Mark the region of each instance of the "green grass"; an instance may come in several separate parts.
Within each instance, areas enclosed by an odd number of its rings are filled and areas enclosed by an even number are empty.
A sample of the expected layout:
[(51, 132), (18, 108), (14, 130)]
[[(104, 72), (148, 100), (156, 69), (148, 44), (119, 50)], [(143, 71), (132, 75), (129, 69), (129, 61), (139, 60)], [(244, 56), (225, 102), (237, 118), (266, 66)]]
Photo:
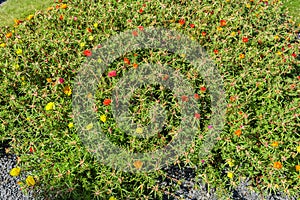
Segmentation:
[[(39, 10), (46, 8), (52, 4), (54, 0), (21, 0), (23, 1), (17, 0), (8, 0), (4, 5), (0, 7), (0, 26), (12, 25), (14, 19), (19, 19), (24, 18), (29, 15), (34, 13)], [(284, 7), (288, 10), (290, 14), (294, 19), (297, 24), (300, 23), (300, 7), (299, 0), (284, 0)]]
[(298, 24), (300, 23), (300, 14), (299, 16), (300, 10), (300, 4), (299, 0), (286, 0), (282, 1), (284, 2), (284, 7), (288, 10), (290, 15), (293, 16), (295, 22)]
[(38, 11), (46, 8), (52, 4), (53, 4), (53, 0), (21, 0), (23, 1), (17, 0), (8, 0), (1, 6), (0, 7), (0, 26), (6, 26), (13, 25), (14, 21), (14, 19), (23, 19), (27, 17), (28, 15), (33, 14)]

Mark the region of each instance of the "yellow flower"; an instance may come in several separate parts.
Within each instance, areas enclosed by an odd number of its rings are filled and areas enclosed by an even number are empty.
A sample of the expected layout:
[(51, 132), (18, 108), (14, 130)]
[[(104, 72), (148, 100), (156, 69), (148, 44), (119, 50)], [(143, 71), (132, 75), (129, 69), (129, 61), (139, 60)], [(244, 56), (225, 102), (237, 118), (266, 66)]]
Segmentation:
[(234, 162), (236, 161), (232, 160), (228, 160), (227, 163), (230, 167), (233, 167), (234, 166)]
[(252, 6), (250, 4), (246, 4), (246, 7), (249, 8)]
[(67, 4), (62, 4), (60, 7), (60, 8), (65, 9), (67, 8)]
[(35, 16), (33, 15), (29, 15), (26, 19), (29, 21), (30, 20)]
[(17, 55), (21, 55), (22, 54), (22, 50), (20, 49), (19, 48), (16, 52)]
[(93, 27), (94, 26), (96, 29), (98, 27), (98, 23), (94, 23)]
[(49, 7), (48, 6), (47, 11), (53, 10), (53, 7)]
[(48, 111), (54, 109), (54, 103), (53, 102), (49, 102), (45, 107), (45, 110)]
[(0, 47), (4, 47), (2, 48), (6, 47), (6, 44), (5, 43), (1, 43), (0, 46)]
[(278, 50), (277, 55), (281, 55), (283, 53), (279, 51)]
[(295, 167), (296, 171), (300, 171), (300, 165), (296, 165)]
[(299, 152), (300, 154), (300, 146), (297, 147), (297, 152)]
[(19, 176), (21, 169), (18, 167), (11, 169), (10, 174), (12, 176)]
[(35, 181), (33, 177), (32, 176), (28, 176), (26, 179), (26, 182), (28, 186), (34, 186), (35, 185)]
[(224, 29), (221, 27), (217, 27), (218, 32), (219, 31), (222, 31)]
[(99, 58), (97, 61), (99, 63), (103, 62), (101, 61), (103, 60)]
[(227, 174), (227, 178), (228, 176), (231, 180), (233, 177), (233, 173), (232, 172), (228, 172)]
[(14, 64), (13, 67), (14, 70), (18, 70), (19, 69), (19, 65), (18, 64)]
[(186, 54), (181, 54), (181, 57), (185, 58), (186, 56)]
[(106, 122), (107, 119), (106, 115), (102, 115), (101, 114), (100, 119), (102, 122)]
[(230, 0), (226, 0), (226, 2), (230, 2)]
[(88, 39), (89, 40), (91, 41), (95, 38), (93, 36), (89, 36)]
[(81, 44), (80, 42), (80, 47), (84, 47), (85, 45), (85, 43), (83, 41)]
[(235, 36), (236, 34), (236, 32), (232, 32), (231, 35), (231, 36)]
[(91, 123), (86, 126), (86, 130), (91, 130), (93, 128), (93, 124)]
[(118, 200), (114, 197), (112, 196), (108, 199), (111, 200)]
[(239, 55), (240, 59), (244, 59), (245, 57), (245, 55), (243, 54), (241, 54)]
[(69, 128), (73, 128), (74, 126), (74, 124), (73, 123), (69, 123), (68, 126)]
[(278, 40), (279, 38), (279, 36), (277, 35), (273, 37), (275, 38), (273, 39)]
[(69, 96), (72, 94), (72, 90), (71, 90), (70, 86), (65, 86), (63, 90), (64, 93)]
[(141, 134), (143, 133), (143, 128), (140, 128), (140, 127), (136, 129), (136, 133)]
[(274, 147), (278, 147), (278, 142), (276, 141), (272, 143), (271, 146)]

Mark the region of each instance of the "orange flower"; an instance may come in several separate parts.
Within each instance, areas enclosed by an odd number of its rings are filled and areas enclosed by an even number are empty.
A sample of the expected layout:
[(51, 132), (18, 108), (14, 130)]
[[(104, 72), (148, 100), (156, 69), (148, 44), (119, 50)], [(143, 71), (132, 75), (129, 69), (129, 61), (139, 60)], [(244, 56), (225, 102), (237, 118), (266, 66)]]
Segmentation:
[(133, 69), (134, 67), (136, 69), (138, 66), (138, 64), (134, 63), (133, 65)]
[(243, 132), (239, 129), (235, 131), (234, 134), (238, 136), (239, 137), (242, 133)]
[(87, 28), (87, 30), (88, 32), (92, 33), (92, 29), (91, 28)]
[(134, 164), (133, 164), (136, 169), (140, 169), (142, 167), (143, 163), (142, 162), (138, 160), (139, 161), (135, 161)]
[(221, 27), (224, 26), (226, 26), (227, 23), (226, 20), (220, 20), (220, 23)]
[(63, 15), (60, 15), (59, 19), (62, 20), (64, 19)]
[(53, 7), (49, 7), (48, 6), (47, 11), (53, 10)]
[(133, 31), (132, 33), (134, 36), (138, 36), (138, 32), (137, 31)]
[(16, 19), (14, 21), (16, 26), (17, 25), (18, 25), (22, 23), (23, 21)]
[(11, 38), (12, 37), (12, 33), (11, 32), (6, 34), (6, 38)]
[(128, 58), (124, 58), (124, 62), (127, 64), (130, 64), (130, 62)]
[(241, 54), (239, 55), (240, 59), (244, 59), (245, 57), (245, 55), (243, 54)]
[(180, 19), (179, 22), (180, 25), (184, 25), (185, 24), (185, 20), (184, 19)]
[(233, 96), (231, 96), (230, 98), (230, 102), (231, 100), (232, 102), (236, 100), (237, 99)]
[(272, 143), (271, 146), (276, 147), (278, 147), (278, 142), (276, 141)]
[(300, 171), (300, 165), (296, 165), (295, 167), (296, 171)]
[(282, 166), (281, 162), (274, 162), (274, 168), (279, 169), (283, 168), (282, 167)]

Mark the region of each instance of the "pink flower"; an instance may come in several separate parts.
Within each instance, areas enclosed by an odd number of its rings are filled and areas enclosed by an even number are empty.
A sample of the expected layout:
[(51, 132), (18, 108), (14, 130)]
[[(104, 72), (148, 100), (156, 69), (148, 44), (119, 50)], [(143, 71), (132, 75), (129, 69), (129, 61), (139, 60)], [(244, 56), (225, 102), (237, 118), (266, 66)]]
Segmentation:
[(63, 84), (64, 83), (64, 79), (63, 78), (59, 78), (58, 82), (60, 83), (58, 84)]
[(115, 77), (117, 75), (115, 69), (114, 71), (110, 71), (108, 74), (108, 77)]
[(76, 20), (79, 18), (75, 17), (73, 19), (74, 21), (78, 21)]
[(210, 125), (209, 124), (208, 129), (210, 129), (214, 126)]
[(206, 161), (202, 160), (200, 161), (203, 163)]

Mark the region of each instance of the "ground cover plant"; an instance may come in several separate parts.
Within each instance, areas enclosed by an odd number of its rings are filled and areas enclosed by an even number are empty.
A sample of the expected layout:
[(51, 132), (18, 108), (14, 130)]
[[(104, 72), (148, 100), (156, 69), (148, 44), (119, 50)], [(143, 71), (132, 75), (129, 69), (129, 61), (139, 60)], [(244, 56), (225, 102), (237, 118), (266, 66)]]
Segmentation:
[[(15, 20), (15, 27), (3, 26), (0, 31), (1, 101), (0, 120), (1, 141), (9, 141), (11, 147), (7, 150), (18, 155), (18, 165), (10, 174), (17, 177), (20, 173), (28, 174), (27, 179), (20, 182), (22, 190), (43, 190), (44, 198), (71, 199), (159, 199), (170, 189), (159, 186), (156, 181), (157, 177), (166, 175), (162, 169), (154, 172), (133, 174), (115, 170), (98, 162), (85, 147), (77, 134), (77, 124), (73, 122), (72, 103), (74, 79), (81, 66), (107, 38), (126, 30), (132, 30), (133, 35), (137, 35), (149, 26), (159, 26), (175, 30), (188, 36), (205, 48), (218, 69), (224, 81), (227, 105), (225, 126), (210, 155), (199, 160), (198, 153), (208, 130), (213, 129), (209, 123), (211, 117), (209, 88), (185, 59), (185, 54), (178, 55), (162, 50), (152, 49), (129, 52), (113, 62), (100, 80), (97, 94), (95, 111), (99, 117), (99, 123), (107, 135), (113, 142), (130, 150), (144, 151), (163, 146), (172, 140), (173, 134), (180, 120), (180, 107), (170, 91), (155, 85), (140, 88), (132, 95), (130, 110), (135, 121), (143, 125), (149, 124), (151, 120), (150, 107), (155, 100), (166, 107), (168, 115), (168, 125), (150, 141), (141, 141), (137, 137), (128, 135), (117, 129), (111, 111), (111, 89), (115, 87), (119, 78), (125, 77), (128, 70), (138, 70), (143, 63), (165, 63), (177, 70), (189, 80), (194, 88), (194, 97), (201, 111), (194, 116), (200, 124), (195, 140), (185, 154), (179, 157), (175, 163), (196, 167), (197, 177), (202, 179), (212, 187), (216, 187), (220, 199), (226, 199), (227, 186), (234, 187), (240, 182), (242, 177), (251, 177), (253, 190), (260, 193), (280, 190), (293, 197), (299, 190), (300, 167), (299, 114), (299, 39), (299, 27), (282, 11), (282, 3), (276, 0), (270, 1), (247, 0), (235, 1), (123, 1), (75, 1), (58, 1), (48, 8), (22, 19)], [(133, 163), (136, 168), (143, 168), (142, 162)]]

